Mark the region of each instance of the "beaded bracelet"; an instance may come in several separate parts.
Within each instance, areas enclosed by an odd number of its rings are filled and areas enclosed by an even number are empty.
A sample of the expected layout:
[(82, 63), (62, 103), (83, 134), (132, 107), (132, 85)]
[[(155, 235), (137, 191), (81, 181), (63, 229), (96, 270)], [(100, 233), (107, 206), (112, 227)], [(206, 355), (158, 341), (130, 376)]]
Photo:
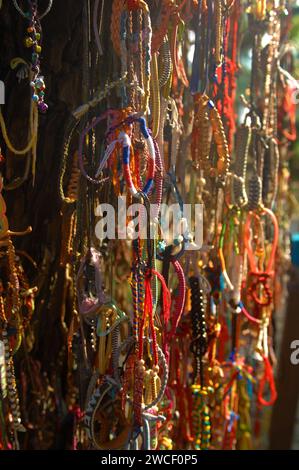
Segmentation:
[(37, 13), (37, 1), (30, 1), (29, 6), (30, 8), (28, 12), (24, 12), (18, 5), (17, 0), (13, 0), (15, 7), (20, 14), (29, 21), (29, 26), (27, 29), (27, 35), (24, 40), (24, 43), (27, 48), (34, 48), (31, 57), (31, 66), (32, 78), (30, 84), (33, 91), (32, 98), (33, 102), (36, 103), (38, 108), (41, 113), (45, 113), (49, 106), (44, 102), (45, 88), (44, 78), (40, 73), (40, 55), (42, 50), (41, 43), (42, 36), (41, 31), (40, 20), (51, 10), (52, 6), (53, 0), (50, 0), (46, 11), (39, 17)]
[[(142, 407), (143, 411), (147, 411), (151, 409), (157, 405), (161, 400), (165, 392), (167, 386), (169, 374), (169, 370), (165, 356), (161, 348), (157, 345), (158, 356), (159, 372), (162, 368), (163, 374), (161, 382), (161, 386), (159, 391), (157, 395), (153, 401)], [(125, 348), (131, 349), (136, 343), (135, 338), (131, 336), (126, 339), (119, 347), (116, 355), (118, 364), (120, 356)], [(114, 371), (114, 377), (117, 383), (121, 383), (120, 371), (116, 368)], [(143, 338), (147, 342), (151, 344), (152, 340), (148, 338)], [(128, 396), (127, 398), (130, 404), (134, 403)]]

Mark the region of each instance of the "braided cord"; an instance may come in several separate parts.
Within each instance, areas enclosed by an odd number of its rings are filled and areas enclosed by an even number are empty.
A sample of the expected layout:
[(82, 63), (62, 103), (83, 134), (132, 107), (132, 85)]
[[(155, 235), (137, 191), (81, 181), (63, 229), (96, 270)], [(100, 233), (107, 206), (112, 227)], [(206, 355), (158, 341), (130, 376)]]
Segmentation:
[(22, 149), (16, 149), (10, 140), (8, 134), (1, 107), (0, 108), (0, 124), (3, 137), (6, 144), (9, 150), (16, 155), (21, 156), (25, 155), (27, 153), (36, 145), (37, 139), (38, 115), (38, 111), (36, 105), (32, 105), (30, 112), (30, 117), (31, 137), (27, 145)]

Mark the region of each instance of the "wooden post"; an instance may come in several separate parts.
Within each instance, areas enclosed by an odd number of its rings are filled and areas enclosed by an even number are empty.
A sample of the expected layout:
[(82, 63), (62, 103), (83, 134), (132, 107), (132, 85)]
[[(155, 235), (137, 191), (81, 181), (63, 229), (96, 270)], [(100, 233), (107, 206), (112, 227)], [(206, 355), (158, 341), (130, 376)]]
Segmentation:
[(272, 416), (270, 431), (270, 449), (277, 450), (284, 450), (292, 448), (293, 437), (296, 419), (299, 393), (299, 365), (292, 365), (290, 358), (292, 351), (290, 347), (293, 340), (299, 339), (299, 313), (298, 309), (299, 287), (299, 269), (294, 267), (290, 270), (289, 293), (284, 330), (279, 361), (279, 367), (276, 381), (277, 385), (278, 398), (274, 406)]

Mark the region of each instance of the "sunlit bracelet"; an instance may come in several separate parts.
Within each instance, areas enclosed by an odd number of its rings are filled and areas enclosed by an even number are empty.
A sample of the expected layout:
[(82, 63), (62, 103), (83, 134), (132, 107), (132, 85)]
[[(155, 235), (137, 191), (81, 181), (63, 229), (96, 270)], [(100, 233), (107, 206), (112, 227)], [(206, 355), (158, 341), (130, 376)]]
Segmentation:
[[(149, 162), (148, 167), (147, 180), (143, 189), (142, 188), (142, 193), (147, 194), (149, 193), (153, 185), (155, 172), (155, 149), (153, 140), (148, 131), (145, 120), (143, 117), (137, 119), (138, 124), (139, 122), (141, 132), (146, 141), (149, 153)], [(123, 166), (124, 176), (129, 189), (132, 195), (136, 196), (138, 192), (133, 183), (130, 168), (130, 154), (131, 140), (129, 136), (125, 133), (121, 133), (123, 144)]]
[[(157, 395), (152, 402), (142, 406), (142, 411), (143, 413), (149, 410), (154, 407), (160, 402), (164, 395), (167, 386), (169, 375), (169, 370), (167, 362), (164, 354), (161, 348), (157, 346), (159, 364), (160, 370), (162, 370), (161, 382), (161, 386), (159, 391)], [(116, 358), (118, 363), (120, 362), (119, 359), (124, 350), (132, 348), (135, 343), (135, 338), (131, 336), (126, 339), (119, 347), (116, 353)], [(116, 383), (121, 384), (121, 380), (120, 371), (115, 367), (114, 374), (114, 379)], [(144, 340), (151, 344), (151, 340), (145, 336)], [(132, 399), (129, 397), (127, 397), (129, 403), (132, 404)]]

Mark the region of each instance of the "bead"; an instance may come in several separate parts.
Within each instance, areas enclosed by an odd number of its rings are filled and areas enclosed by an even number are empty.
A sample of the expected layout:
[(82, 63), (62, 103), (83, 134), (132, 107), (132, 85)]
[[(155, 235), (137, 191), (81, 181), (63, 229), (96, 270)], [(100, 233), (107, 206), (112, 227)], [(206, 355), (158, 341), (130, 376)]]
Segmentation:
[(38, 78), (35, 83), (35, 86), (39, 89), (43, 89), (44, 85), (44, 80), (42, 78)]
[(42, 101), (43, 102), (39, 102), (38, 104), (38, 108), (40, 112), (45, 113), (48, 109), (48, 105)]
[(165, 240), (161, 240), (163, 241), (159, 241), (157, 245), (158, 250), (162, 252), (164, 252), (166, 248), (166, 244)]
[(26, 47), (29, 48), (33, 46), (34, 42), (32, 38), (30, 37), (26, 37), (24, 42)]
[(174, 241), (174, 245), (177, 246), (178, 246), (182, 243), (184, 239), (182, 235), (179, 235)]

